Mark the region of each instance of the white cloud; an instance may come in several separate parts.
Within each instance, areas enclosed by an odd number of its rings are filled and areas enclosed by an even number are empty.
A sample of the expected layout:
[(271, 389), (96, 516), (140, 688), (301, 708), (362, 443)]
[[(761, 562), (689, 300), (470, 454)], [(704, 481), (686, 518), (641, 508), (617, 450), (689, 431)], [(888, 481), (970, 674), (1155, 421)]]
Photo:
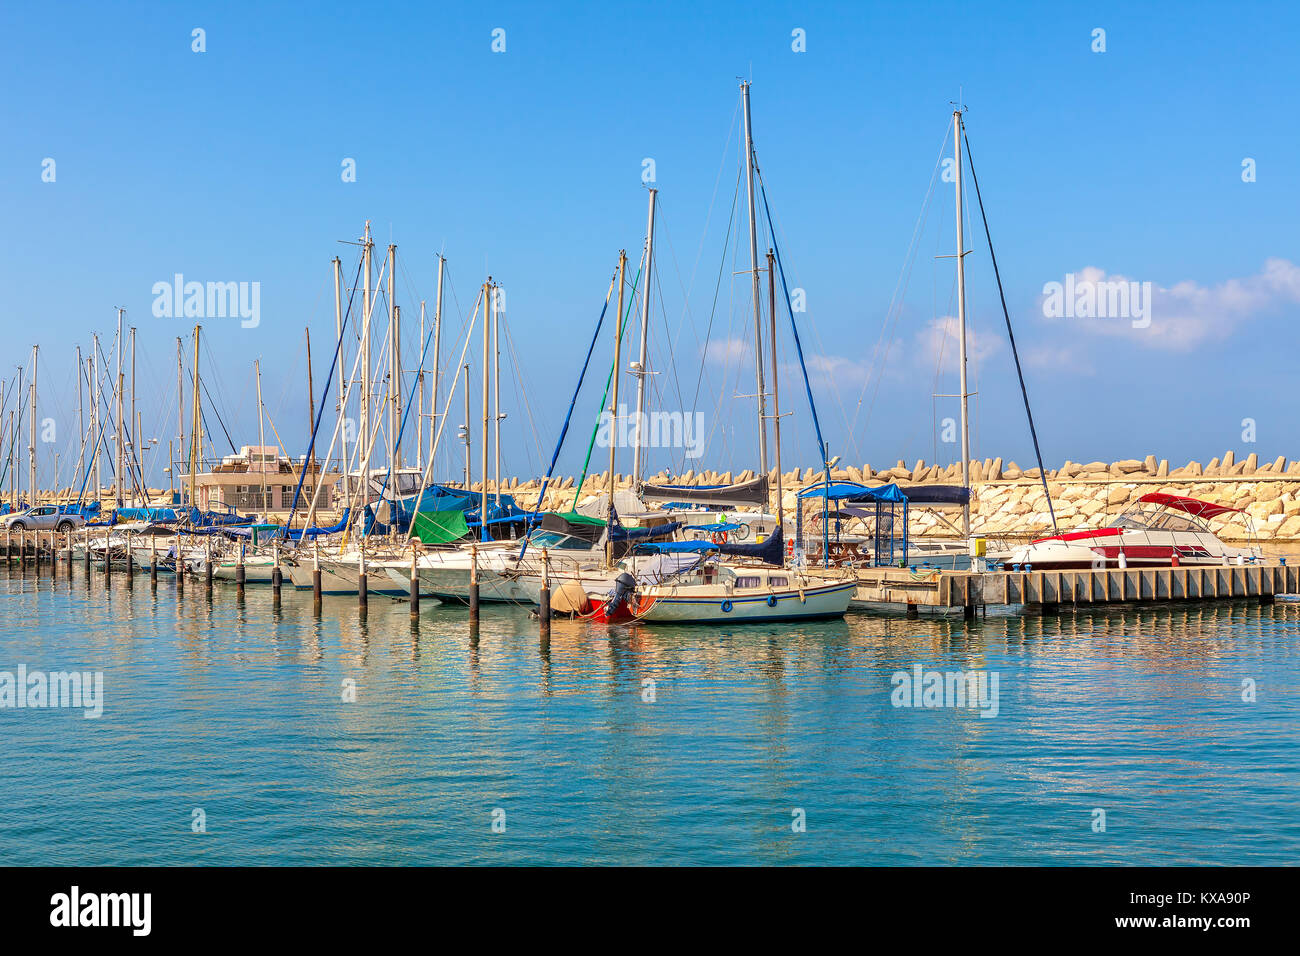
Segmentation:
[[(932, 370), (939, 364), (943, 373), (958, 371), (959, 341), (959, 321), (953, 315), (930, 320), (918, 336), (919, 353), (926, 367)], [(1000, 338), (979, 331), (968, 324), (966, 334), (968, 363), (977, 366), (1001, 350), (1004, 344)]]
[[(1231, 278), (1210, 287), (1186, 279), (1168, 288), (1150, 283), (1149, 325), (1143, 327), (1126, 316), (1048, 318), (1059, 329), (1078, 333), (1122, 336), (1150, 347), (1187, 352), (1206, 343), (1225, 340), (1252, 320), (1291, 305), (1300, 304), (1300, 267), (1285, 259), (1269, 258), (1259, 273), (1243, 278)], [(1096, 267), (1088, 267), (1073, 274), (1073, 288), (1081, 293), (1094, 292), (1104, 284), (1135, 282), (1131, 277), (1108, 273)], [(1039, 305), (1049, 301), (1045, 291)]]

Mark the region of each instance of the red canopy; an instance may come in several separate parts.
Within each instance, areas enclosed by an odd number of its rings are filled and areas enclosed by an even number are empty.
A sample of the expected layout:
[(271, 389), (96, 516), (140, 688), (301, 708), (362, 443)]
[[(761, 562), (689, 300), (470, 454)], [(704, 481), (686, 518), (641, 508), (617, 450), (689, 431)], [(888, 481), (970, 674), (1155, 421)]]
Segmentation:
[(1226, 513), (1241, 513), (1243, 510), (1208, 502), (1189, 497), (1155, 492), (1141, 496), (1138, 501), (1156, 504), (1206, 519), (1213, 518)]

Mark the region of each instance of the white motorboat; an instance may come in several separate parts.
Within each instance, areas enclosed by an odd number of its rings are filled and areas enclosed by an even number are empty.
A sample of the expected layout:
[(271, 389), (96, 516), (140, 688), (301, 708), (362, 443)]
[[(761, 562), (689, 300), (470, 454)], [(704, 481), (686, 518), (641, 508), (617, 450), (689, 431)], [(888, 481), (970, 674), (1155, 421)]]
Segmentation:
[(1242, 510), (1183, 496), (1156, 492), (1144, 495), (1110, 525), (1097, 529), (1075, 531), (1041, 538), (998, 557), (1008, 566), (1040, 570), (1101, 569), (1111, 568), (1192, 565), (1216, 565), (1261, 559), (1260, 547), (1236, 548), (1226, 544), (1210, 529), (1209, 520), (1228, 514), (1243, 514)]

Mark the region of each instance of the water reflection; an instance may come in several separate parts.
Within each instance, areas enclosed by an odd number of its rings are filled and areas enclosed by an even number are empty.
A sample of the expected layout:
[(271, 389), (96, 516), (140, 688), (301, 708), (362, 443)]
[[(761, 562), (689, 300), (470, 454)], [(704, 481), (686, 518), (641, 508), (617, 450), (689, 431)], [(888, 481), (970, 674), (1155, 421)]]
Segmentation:
[[(466, 609), (427, 603), (414, 627), (406, 603), (374, 596), (364, 617), (353, 599), (326, 596), (317, 615), (309, 594), (286, 589), (277, 608), (269, 588), (249, 586), (241, 603), (230, 585), (144, 588), (77, 569), (71, 580), (0, 571), (0, 666), (83, 667), (105, 671), (106, 712), (99, 722), (60, 713), (7, 714), (0, 852), (14, 862), (615, 862), (620, 863), (1293, 862), (1297, 839), (1293, 799), (1300, 776), (1295, 749), (1300, 605), (1244, 602), (1069, 609), (1047, 617), (995, 612), (976, 620), (857, 615), (830, 623), (744, 627), (604, 627), (556, 619), (546, 639), (526, 610), (486, 605), (478, 629), (468, 628)], [(914, 666), (1000, 675), (1000, 715), (986, 720), (971, 708), (901, 709), (890, 703), (893, 675)], [(199, 800), (224, 827), (223, 839), (192, 847), (157, 822)], [(511, 840), (493, 839), (487, 819), (494, 807), (508, 811)], [(1093, 808), (1108, 808), (1117, 826), (1099, 836), (1089, 826)], [(808, 816), (806, 834), (789, 827), (796, 808)], [(1255, 702), (1242, 700), (1247, 679), (1259, 685)], [(344, 681), (355, 681), (356, 702), (343, 701)], [(90, 794), (72, 779), (97, 781)]]

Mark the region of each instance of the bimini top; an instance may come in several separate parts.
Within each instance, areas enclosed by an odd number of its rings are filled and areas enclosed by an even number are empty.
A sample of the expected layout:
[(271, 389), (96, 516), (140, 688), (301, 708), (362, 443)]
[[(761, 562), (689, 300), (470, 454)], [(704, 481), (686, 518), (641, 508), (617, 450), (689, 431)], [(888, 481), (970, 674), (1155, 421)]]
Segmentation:
[(1242, 513), (1242, 509), (1212, 503), (1189, 497), (1159, 492), (1153, 492), (1142, 496), (1137, 500), (1140, 502), (1156, 504), (1189, 514), (1204, 519), (1210, 519), (1226, 513)]

